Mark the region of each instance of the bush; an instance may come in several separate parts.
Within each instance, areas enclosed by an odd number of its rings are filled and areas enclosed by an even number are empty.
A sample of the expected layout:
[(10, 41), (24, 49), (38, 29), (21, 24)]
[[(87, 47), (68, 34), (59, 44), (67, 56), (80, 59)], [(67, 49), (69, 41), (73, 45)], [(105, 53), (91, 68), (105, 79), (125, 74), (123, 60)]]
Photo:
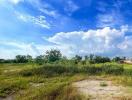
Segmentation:
[(127, 69), (124, 71), (124, 75), (128, 76), (132, 76), (132, 69)]
[(51, 76), (60, 75), (69, 74), (67, 75), (72, 74), (80, 72), (79, 71), (78, 67), (72, 66), (74, 67), (70, 66), (66, 66), (68, 67), (61, 65), (45, 65), (45, 66), (33, 69), (25, 70), (19, 73), (23, 76), (27, 76), (36, 75), (40, 75)]
[(80, 67), (76, 66), (72, 66), (56, 65), (46, 65), (42, 67), (40, 67), (33, 69), (25, 70), (21, 72), (19, 73), (24, 76), (39, 75), (44, 75), (48, 77), (52, 76), (61, 75), (70, 75), (78, 73), (85, 73), (94, 75), (99, 74), (111, 74), (118, 75), (123, 74), (124, 71), (123, 66), (117, 65), (105, 65), (107, 64), (100, 66), (102, 67), (93, 66), (95, 65), (83, 66)]
[(102, 66), (102, 71), (106, 74), (110, 74), (119, 75), (123, 74), (124, 70), (123, 66), (119, 65), (113, 65), (115, 64), (106, 65), (106, 64)]
[(102, 68), (93, 66), (93, 65), (89, 66), (85, 66), (83, 67), (82, 72), (84, 72), (90, 74), (98, 74), (102, 72)]
[(118, 75), (123, 74), (124, 70), (123, 66), (119, 65), (108, 64), (110, 65), (104, 64), (106, 65), (103, 65), (99, 67), (92, 65), (86, 66), (82, 68), (82, 72), (83, 72), (94, 75), (95, 73), (95, 75), (98, 74), (111, 74)]

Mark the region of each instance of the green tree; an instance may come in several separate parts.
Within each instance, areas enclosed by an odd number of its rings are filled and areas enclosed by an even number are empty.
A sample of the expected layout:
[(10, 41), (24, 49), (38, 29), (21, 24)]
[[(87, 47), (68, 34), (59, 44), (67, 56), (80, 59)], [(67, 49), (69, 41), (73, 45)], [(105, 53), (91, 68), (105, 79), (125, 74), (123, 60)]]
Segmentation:
[(123, 59), (120, 57), (114, 57), (112, 60), (112, 61), (117, 62), (118, 62)]
[(33, 62), (33, 59), (31, 55), (27, 55), (26, 58), (29, 63)]
[(60, 60), (62, 57), (62, 55), (60, 51), (58, 50), (52, 49), (47, 51), (46, 52), (46, 58), (48, 61), (49, 62), (54, 62)]
[(91, 64), (95, 63), (94, 60), (94, 56), (95, 55), (91, 54), (89, 56), (89, 63), (91, 63)]
[(80, 62), (82, 59), (82, 57), (78, 55), (76, 55), (75, 58), (76, 61)]
[(17, 55), (15, 59), (17, 63), (27, 63), (29, 61), (27, 60), (25, 55)]
[(94, 60), (95, 63), (101, 63), (110, 62), (111, 61), (109, 57), (96, 56), (95, 56), (93, 60)]
[(41, 56), (37, 56), (35, 59), (35, 62), (41, 65), (44, 63), (45, 63), (45, 56), (43, 55), (39, 55)]
[(82, 57), (78, 55), (74, 55), (76, 56), (72, 58), (74, 60), (75, 64), (78, 64), (80, 61), (81, 63)]
[(0, 59), (0, 63), (4, 63), (6, 61), (4, 59)]
[(85, 61), (88, 60), (89, 60), (89, 56), (85, 55), (84, 57)]

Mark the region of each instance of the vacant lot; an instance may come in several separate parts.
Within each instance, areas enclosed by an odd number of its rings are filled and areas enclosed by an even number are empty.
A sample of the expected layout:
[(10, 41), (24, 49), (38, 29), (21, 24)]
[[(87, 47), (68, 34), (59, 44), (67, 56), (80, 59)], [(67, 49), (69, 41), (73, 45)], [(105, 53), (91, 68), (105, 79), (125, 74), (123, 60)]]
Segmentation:
[(112, 81), (109, 81), (105, 79), (88, 79), (86, 80), (85, 80), (73, 83), (73, 86), (77, 88), (79, 92), (83, 94), (87, 97), (91, 99), (89, 100), (103, 100), (105, 97), (105, 100), (115, 100), (122, 99), (124, 98), (128, 100), (128, 99), (131, 100), (132, 96), (132, 88), (130, 87), (120, 86), (122, 85), (117, 84), (113, 84)]
[(122, 67), (122, 65), (116, 64), (105, 64), (81, 66), (74, 65), (70, 66), (58, 65), (53, 64), (47, 65), (42, 65), (42, 66), (35, 64), (1, 64), (0, 67), (0, 100), (83, 100), (87, 99), (96, 100), (102, 100), (102, 98), (108, 98), (108, 100), (114, 99), (113, 98), (113, 96), (117, 100), (131, 100), (132, 92), (131, 88), (132, 86), (132, 76), (131, 65), (126, 65)]

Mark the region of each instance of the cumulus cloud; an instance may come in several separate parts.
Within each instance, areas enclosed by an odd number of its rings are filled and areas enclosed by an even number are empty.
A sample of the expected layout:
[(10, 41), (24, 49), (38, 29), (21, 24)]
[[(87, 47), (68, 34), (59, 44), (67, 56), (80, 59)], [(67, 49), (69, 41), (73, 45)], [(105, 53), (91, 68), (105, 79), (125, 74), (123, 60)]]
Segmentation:
[(123, 26), (119, 29), (112, 28), (108, 27), (105, 27), (101, 29), (94, 30), (82, 31), (64, 32), (57, 33), (53, 36), (48, 38), (47, 41), (53, 43), (58, 46), (58, 48), (62, 49), (63, 48), (62, 52), (65, 54), (69, 54), (67, 55), (70, 56), (77, 54), (83, 55), (92, 53), (94, 54), (98, 54), (112, 56), (121, 55), (128, 56), (132, 56), (130, 54), (132, 50), (132, 45), (131, 43), (132, 37), (128, 36), (125, 35), (126, 32), (129, 31), (128, 26)]
[[(43, 44), (27, 43), (16, 41), (1, 41), (0, 43), (1, 47), (0, 48), (1, 54), (0, 58), (14, 58), (16, 55), (21, 54), (26, 55), (28, 54), (33, 56), (34, 57), (41, 54), (44, 54), (46, 50), (55, 49), (59, 49), (62, 53), (62, 54), (66, 56), (71, 57), (77, 54), (82, 55), (87, 55), (92, 53), (93, 54), (111, 56), (126, 56), (130, 57), (132, 53), (132, 36), (126, 36), (126, 34), (129, 30), (129, 27), (127, 26), (123, 26), (118, 29), (107, 27), (100, 29), (84, 31), (63, 32), (57, 33), (53, 36), (48, 38), (43, 38), (46, 39), (49, 43), (50, 41), (50, 44), (44, 45)], [(12, 49), (8, 49), (12, 47)], [(1, 46), (4, 45), (4, 47)], [(7, 47), (9, 48), (6, 48)]]
[[(6, 42), (8, 41), (2, 41), (1, 43), (0, 41), (0, 45), (4, 45), (4, 47), (2, 48), (0, 48), (1, 53), (2, 51), (1, 55), (2, 53), (1, 58), (14, 58), (16, 54), (17, 55), (19, 54), (24, 55), (29, 54), (33, 56), (36, 56), (38, 52), (38, 51), (35, 50), (35, 48), (32, 43), (30, 44), (20, 42), (16, 41), (11, 42), (13, 41)], [(13, 48), (11, 49), (10, 50), (5, 47)]]
[(13, 58), (17, 55), (33, 55), (31, 56), (35, 57), (39, 55), (43, 54), (47, 51), (45, 50), (50, 50), (52, 47), (48, 45), (43, 45), (32, 43), (27, 43), (16, 41), (1, 41), (0, 44), (1, 45), (0, 49), (1, 53), (0, 58), (4, 58), (8, 59)]
[(127, 36), (123, 39), (125, 40), (117, 46), (121, 49), (121, 54), (125, 54), (131, 56), (132, 56), (131, 53), (132, 55), (132, 36)]

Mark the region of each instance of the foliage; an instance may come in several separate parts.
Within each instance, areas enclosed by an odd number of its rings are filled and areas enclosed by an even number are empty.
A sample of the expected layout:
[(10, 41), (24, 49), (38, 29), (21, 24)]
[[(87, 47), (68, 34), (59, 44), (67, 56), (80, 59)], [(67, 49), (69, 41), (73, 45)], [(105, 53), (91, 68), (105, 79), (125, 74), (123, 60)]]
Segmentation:
[(118, 65), (106, 64), (99, 67), (95, 66), (96, 65), (92, 65), (82, 66), (80, 67), (76, 65), (77, 66), (71, 66), (57, 65), (53, 64), (55, 65), (44, 65), (44, 66), (33, 69), (25, 70), (20, 73), (20, 75), (24, 76), (39, 75), (43, 75), (47, 77), (50, 77), (60, 75), (71, 75), (79, 73), (92, 74), (92, 75), (101, 74), (106, 74), (106, 75), (108, 74), (119, 75), (123, 74), (124, 70), (123, 66)]
[(110, 62), (111, 61), (109, 57), (97, 56), (91, 55), (87, 58), (88, 57), (84, 58), (87, 59), (89, 58), (89, 63), (93, 64), (98, 63), (103, 63)]
[(33, 59), (31, 55), (27, 55), (26, 58), (29, 63), (33, 62)]
[(4, 63), (5, 60), (4, 59), (0, 59), (0, 63)]
[(118, 62), (122, 60), (124, 60), (124, 56), (123, 58), (119, 57), (115, 57), (111, 60), (115, 62)]
[(119, 75), (123, 74), (124, 70), (123, 66), (121, 65), (116, 65), (112, 64), (114, 65), (108, 64), (106, 65), (105, 63), (102, 67), (103, 72), (106, 74), (110, 74)]
[(107, 57), (95, 56), (96, 57), (92, 60), (96, 63), (101, 63), (110, 62), (110, 58)]
[(91, 54), (89, 55), (82, 56), (78, 55), (75, 55), (75, 56), (71, 58), (67, 58), (67, 57), (62, 55), (60, 51), (61, 50), (54, 49), (50, 49), (52, 50), (47, 50), (45, 54), (46, 55), (40, 55), (35, 58), (34, 58), (30, 55), (17, 55), (15, 59), (0, 59), (0, 63), (35, 63), (40, 65), (49, 63), (52, 64), (59, 64), (74, 65), (81, 65), (96, 64), (102, 63), (115, 62), (120, 62), (126, 59), (126, 57), (116, 57), (111, 60), (111, 58), (107, 57), (100, 56)]
[(78, 64), (82, 59), (82, 57), (78, 55), (74, 55), (76, 56), (71, 59), (73, 59), (75, 64)]
[(45, 55), (47, 60), (49, 61), (47, 62), (54, 62), (60, 60), (62, 56), (61, 52), (58, 50), (51, 49), (50, 51), (46, 51), (46, 55)]
[(38, 68), (26, 70), (22, 71), (20, 74), (24, 76), (39, 75), (43, 75), (47, 77), (49, 77), (59, 75), (74, 74), (79, 72), (79, 71), (78, 67), (71, 66), (57, 65), (45, 65), (43, 66)]
[[(132, 69), (130, 64), (128, 67), (128, 65), (116, 63), (117, 62), (126, 58), (122, 58), (118, 57), (112, 59), (113, 63), (109, 57), (98, 56), (91, 54), (84, 57), (77, 55), (71, 59), (69, 59), (66, 57), (62, 56), (61, 52), (58, 50), (52, 49), (48, 51), (47, 51), (45, 55), (41, 55), (36, 57), (37, 58), (32, 58), (32, 56), (28, 55), (17, 55), (15, 59), (0, 59), (0, 71), (0, 83), (0, 97), (5, 97), (14, 93), (15, 93), (15, 99), (20, 100), (73, 100), (85, 100), (85, 98), (81, 95), (77, 93), (75, 88), (71, 86), (72, 82), (78, 81), (86, 78), (86, 76), (107, 76), (115, 81), (128, 86), (132, 86)], [(100, 86), (105, 86), (108, 84), (102, 83), (101, 82)], [(89, 99), (88, 97), (86, 100)]]
[(16, 62), (19, 63), (25, 63), (29, 61), (27, 60), (25, 55), (17, 55), (16, 58)]
[(39, 55), (41, 56), (37, 56), (35, 59), (35, 62), (40, 65), (44, 64), (45, 60), (45, 57), (43, 55)]

